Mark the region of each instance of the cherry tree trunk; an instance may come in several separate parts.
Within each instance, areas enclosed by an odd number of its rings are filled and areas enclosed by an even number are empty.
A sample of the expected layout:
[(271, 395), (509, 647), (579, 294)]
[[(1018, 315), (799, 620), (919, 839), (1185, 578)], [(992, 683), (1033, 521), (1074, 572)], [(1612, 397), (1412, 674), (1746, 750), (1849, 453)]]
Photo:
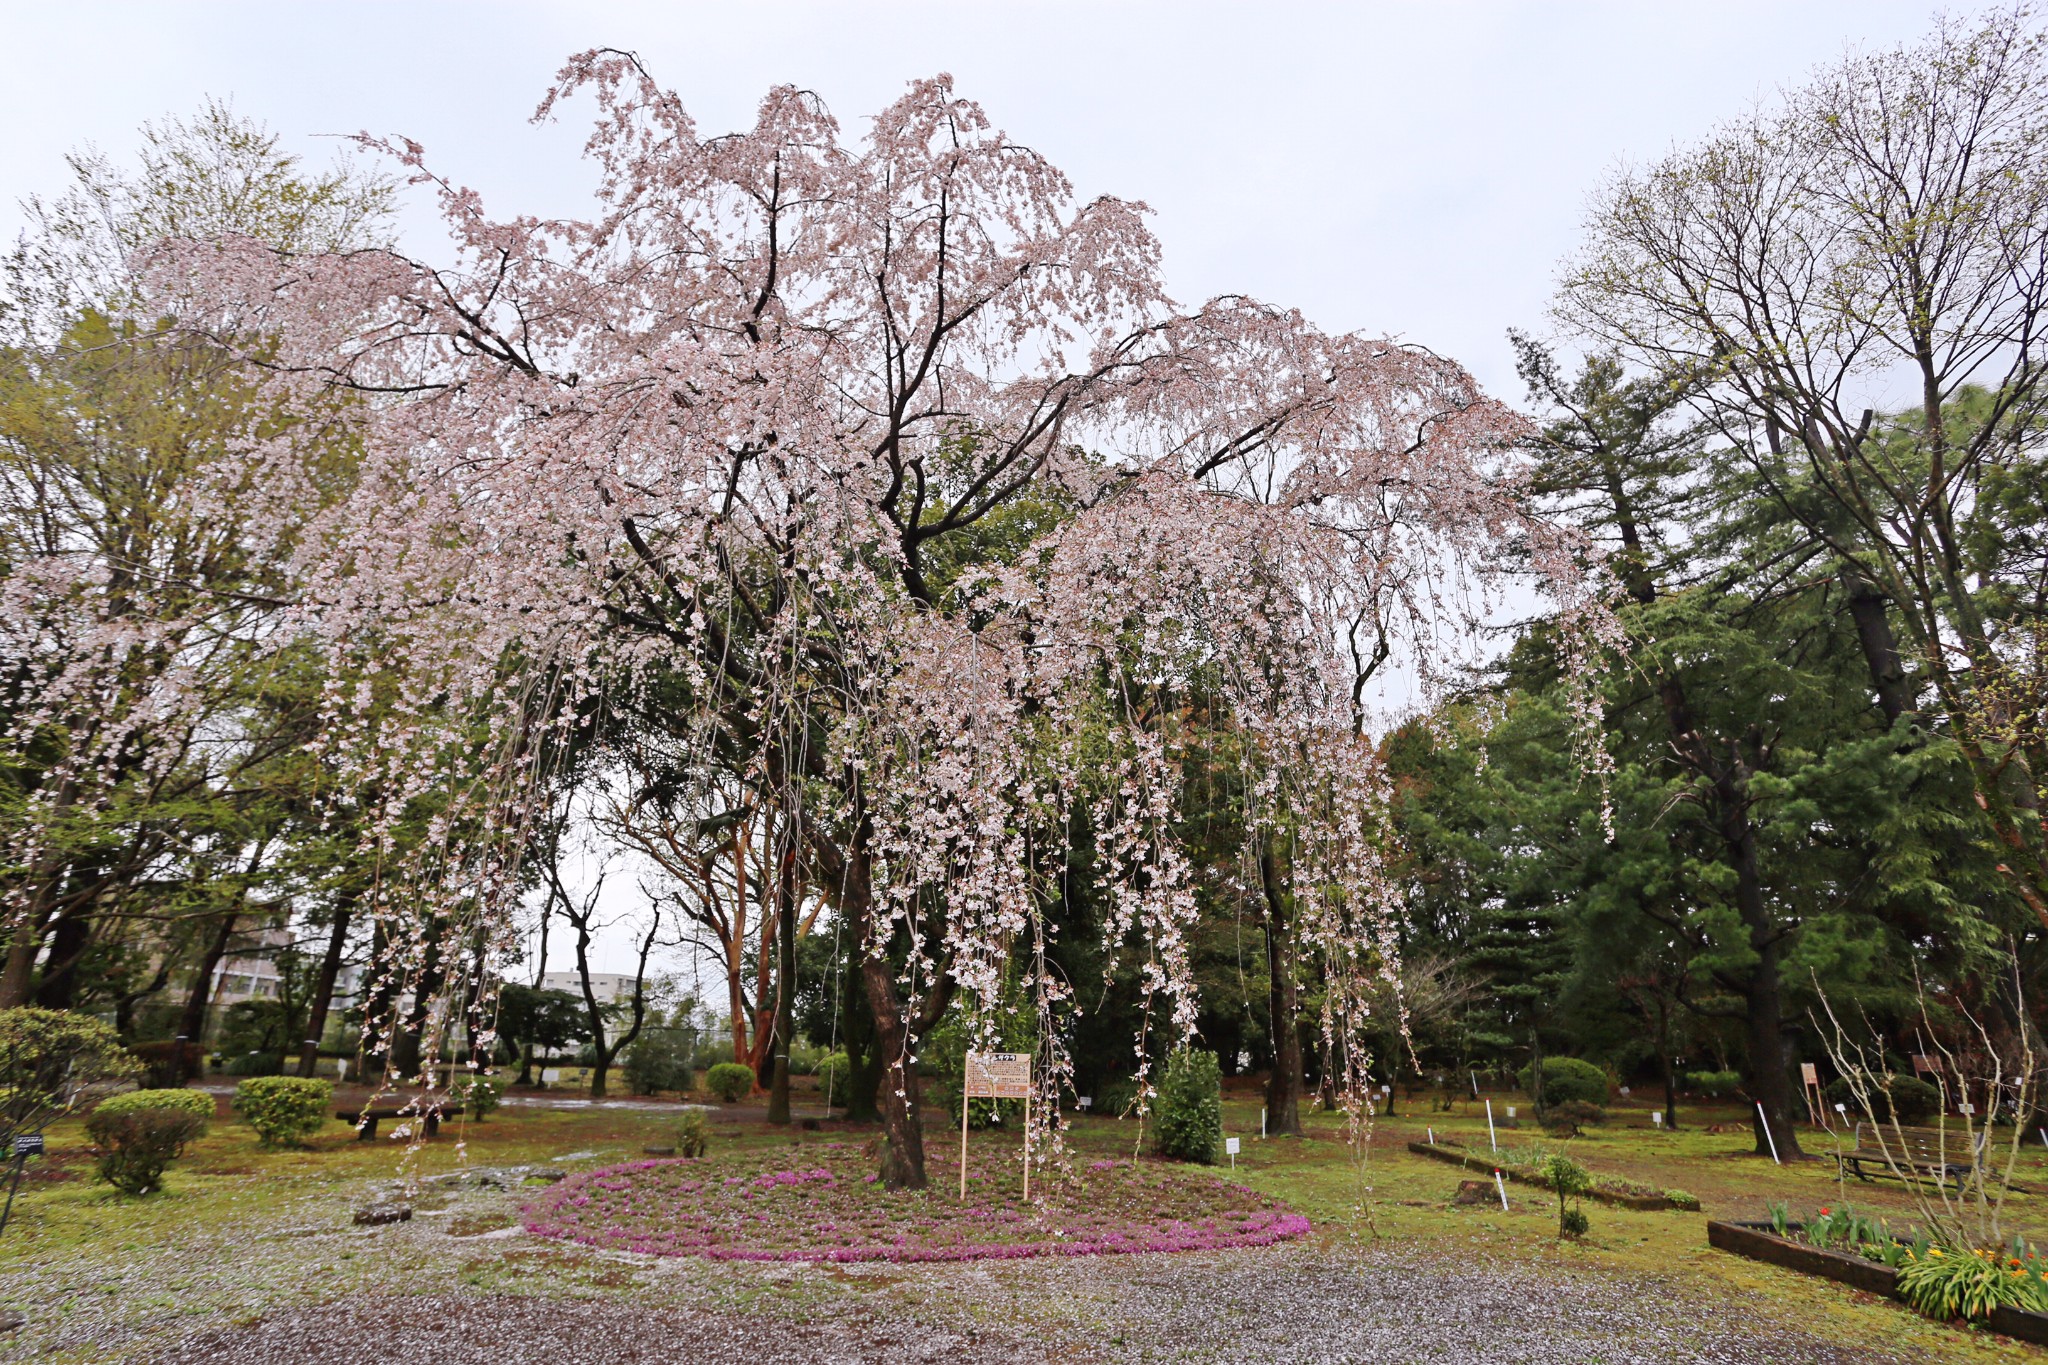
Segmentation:
[(1300, 1102), (1303, 1089), (1303, 1053), (1298, 1024), (1299, 1008), (1288, 894), (1270, 836), (1262, 840), (1258, 863), (1267, 907), (1267, 937), (1269, 976), (1269, 1036), (1274, 1054), (1266, 1089), (1266, 1132), (1276, 1135), (1301, 1135)]

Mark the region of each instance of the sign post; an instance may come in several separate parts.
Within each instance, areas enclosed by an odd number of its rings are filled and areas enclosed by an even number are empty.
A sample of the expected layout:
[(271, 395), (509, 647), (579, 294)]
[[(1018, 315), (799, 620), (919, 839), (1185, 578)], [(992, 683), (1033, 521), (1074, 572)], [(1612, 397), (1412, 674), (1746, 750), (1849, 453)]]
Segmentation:
[(1031, 1057), (1025, 1054), (970, 1051), (966, 1055), (963, 1090), (960, 1169), (960, 1198), (964, 1203), (966, 1190), (968, 1118), (972, 1099), (1021, 1099), (1024, 1103), (1024, 1199), (1029, 1200), (1031, 1141), (1030, 1105), (1032, 1088), (1031, 1077)]
[(43, 1155), (46, 1149), (44, 1135), (37, 1133), (15, 1136), (12, 1141), (13, 1172), (5, 1207), (0, 1209), (0, 1231), (4, 1231), (18, 1187), (26, 1157), (33, 1155)]

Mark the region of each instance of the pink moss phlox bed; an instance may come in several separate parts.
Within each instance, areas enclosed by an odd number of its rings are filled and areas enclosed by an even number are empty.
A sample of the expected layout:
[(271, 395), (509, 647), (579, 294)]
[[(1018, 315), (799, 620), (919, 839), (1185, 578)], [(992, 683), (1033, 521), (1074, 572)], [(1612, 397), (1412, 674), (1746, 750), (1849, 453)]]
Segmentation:
[[(932, 1189), (918, 1194), (890, 1193), (871, 1183), (850, 1154), (826, 1155), (823, 1165), (765, 1172), (737, 1170), (723, 1162), (676, 1159), (639, 1160), (571, 1176), (524, 1207), (525, 1228), (536, 1235), (640, 1254), (759, 1262), (932, 1262), (1197, 1251), (1268, 1246), (1308, 1234), (1310, 1220), (1244, 1186), (1152, 1163), (1092, 1162), (1065, 1184), (1048, 1181), (1041, 1198), (1028, 1205), (995, 1189), (978, 1190), (973, 1204), (960, 1204), (937, 1169)], [(1000, 1186), (1011, 1173), (971, 1172), (970, 1181)]]

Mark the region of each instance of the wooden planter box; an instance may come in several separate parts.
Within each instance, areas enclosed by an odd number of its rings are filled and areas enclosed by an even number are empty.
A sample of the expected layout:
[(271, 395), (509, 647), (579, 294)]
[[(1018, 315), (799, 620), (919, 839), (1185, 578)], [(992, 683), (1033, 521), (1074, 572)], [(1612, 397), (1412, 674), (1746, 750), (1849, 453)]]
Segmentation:
[[(1827, 1278), (1876, 1295), (1900, 1300), (1896, 1270), (1856, 1254), (1814, 1247), (1777, 1236), (1767, 1225), (1710, 1220), (1707, 1226), (1709, 1244), (1718, 1249), (1785, 1268)], [(2035, 1344), (2048, 1345), (2048, 1315), (2002, 1305), (1978, 1325), (1999, 1333)]]
[[(1534, 1170), (1506, 1165), (1466, 1151), (1457, 1145), (1412, 1142), (1407, 1145), (1412, 1153), (1485, 1173), (1499, 1170), (1509, 1179), (1545, 1189), (1552, 1188), (1549, 1180)], [(1679, 1206), (1663, 1195), (1636, 1195), (1596, 1188), (1585, 1191), (1584, 1197), (1603, 1204), (1639, 1211), (1669, 1210)]]

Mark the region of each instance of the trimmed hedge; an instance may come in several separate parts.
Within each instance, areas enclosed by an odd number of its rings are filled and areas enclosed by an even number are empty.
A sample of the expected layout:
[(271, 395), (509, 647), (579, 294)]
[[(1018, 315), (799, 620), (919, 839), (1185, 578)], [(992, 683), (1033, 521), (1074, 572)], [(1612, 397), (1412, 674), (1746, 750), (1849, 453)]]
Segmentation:
[[(1603, 1106), (1608, 1098), (1608, 1078), (1605, 1071), (1592, 1063), (1569, 1057), (1546, 1057), (1543, 1062), (1543, 1102), (1548, 1105), (1578, 1102), (1594, 1106)], [(1517, 1074), (1522, 1091), (1535, 1097), (1533, 1068), (1524, 1066)]]
[(173, 1110), (191, 1114), (204, 1122), (212, 1119), (217, 1112), (213, 1096), (200, 1091), (184, 1088), (140, 1089), (114, 1095), (100, 1102), (94, 1112), (105, 1116), (147, 1110)]
[(271, 1147), (300, 1145), (327, 1122), (332, 1101), (332, 1085), (325, 1080), (282, 1076), (268, 1076), (246, 1079), (238, 1084), (233, 1105), (256, 1132), (262, 1144)]

